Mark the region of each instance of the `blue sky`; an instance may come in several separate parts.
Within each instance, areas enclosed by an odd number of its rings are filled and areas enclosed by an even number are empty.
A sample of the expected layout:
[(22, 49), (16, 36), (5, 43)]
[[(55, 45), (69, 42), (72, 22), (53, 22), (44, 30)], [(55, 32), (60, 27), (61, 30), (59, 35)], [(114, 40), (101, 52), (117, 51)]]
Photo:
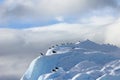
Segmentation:
[(19, 29), (29, 28), (36, 27), (45, 26), (59, 23), (59, 22), (55, 20), (50, 20), (52, 21), (40, 22), (39, 21), (33, 22), (35, 21), (31, 22), (21, 22), (15, 21), (8, 23), (4, 25), (1, 24), (0, 28), (6, 28)]
[(4, 2), (4, 0), (0, 0), (0, 3)]

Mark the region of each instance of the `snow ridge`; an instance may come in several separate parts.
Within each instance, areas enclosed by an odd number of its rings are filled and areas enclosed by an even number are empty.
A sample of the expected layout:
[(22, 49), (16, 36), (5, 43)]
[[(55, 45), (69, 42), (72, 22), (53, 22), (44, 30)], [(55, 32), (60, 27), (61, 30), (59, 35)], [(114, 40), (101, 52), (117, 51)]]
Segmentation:
[(28, 69), (25, 73), (21, 79), (22, 80), (119, 80), (120, 78), (120, 58), (118, 55), (117, 57), (113, 55), (113, 53), (118, 54), (119, 54), (120, 48), (117, 47), (109, 44), (98, 44), (93, 42), (89, 40), (86, 40), (86, 41), (74, 43), (68, 43), (54, 46), (48, 50), (46, 54), (42, 54), (37, 58), (34, 60), (33, 60)]

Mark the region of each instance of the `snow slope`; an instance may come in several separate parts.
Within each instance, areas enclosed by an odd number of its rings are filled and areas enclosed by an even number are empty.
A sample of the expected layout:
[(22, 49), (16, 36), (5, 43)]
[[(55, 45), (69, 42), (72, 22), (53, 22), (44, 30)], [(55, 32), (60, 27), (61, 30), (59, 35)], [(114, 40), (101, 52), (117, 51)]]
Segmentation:
[[(76, 44), (70, 43), (68, 43), (53, 47), (47, 51), (48, 52), (44, 55), (39, 56), (39, 57), (34, 60), (33, 60), (28, 69), (21, 79), (22, 80), (119, 80), (120, 78), (120, 57), (117, 57), (113, 55), (113, 53), (118, 54), (120, 49), (118, 47), (108, 44), (98, 44), (93, 42), (89, 40), (85, 40), (87, 41), (80, 42), (74, 43)], [(54, 69), (57, 67), (58, 67), (58, 69)]]

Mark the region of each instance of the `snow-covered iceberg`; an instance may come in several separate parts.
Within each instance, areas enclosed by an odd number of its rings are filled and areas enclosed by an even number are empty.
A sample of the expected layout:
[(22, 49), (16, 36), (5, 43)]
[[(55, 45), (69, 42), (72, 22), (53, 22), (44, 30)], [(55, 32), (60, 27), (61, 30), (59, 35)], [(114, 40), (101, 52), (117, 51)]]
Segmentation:
[(55, 46), (49, 49), (46, 54), (42, 55), (41, 55), (34, 60), (33, 60), (28, 69), (25, 73), (21, 79), (22, 80), (119, 80), (120, 78), (120, 58), (118, 55), (117, 57), (112, 53), (119, 54), (120, 50), (118, 47), (108, 44), (98, 44), (93, 42), (89, 40), (85, 40), (87, 41), (80, 42), (74, 43), (76, 44), (70, 43), (68, 43), (57, 46)]

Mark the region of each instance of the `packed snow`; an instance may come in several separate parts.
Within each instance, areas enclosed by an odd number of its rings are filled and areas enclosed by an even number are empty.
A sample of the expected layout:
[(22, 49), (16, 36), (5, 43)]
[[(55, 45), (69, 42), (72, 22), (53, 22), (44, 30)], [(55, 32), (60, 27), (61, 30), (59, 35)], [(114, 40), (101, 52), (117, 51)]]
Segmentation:
[(117, 47), (113, 45), (107, 44), (98, 44), (93, 42), (89, 40), (86, 40), (86, 41), (74, 43), (67, 43), (59, 45), (54, 46), (49, 49), (46, 54), (40, 54), (40, 56), (33, 60), (28, 69), (25, 73), (21, 79), (22, 80), (120, 80), (120, 56), (115, 56), (117, 55), (115, 54), (119, 55), (120, 51), (120, 48)]

